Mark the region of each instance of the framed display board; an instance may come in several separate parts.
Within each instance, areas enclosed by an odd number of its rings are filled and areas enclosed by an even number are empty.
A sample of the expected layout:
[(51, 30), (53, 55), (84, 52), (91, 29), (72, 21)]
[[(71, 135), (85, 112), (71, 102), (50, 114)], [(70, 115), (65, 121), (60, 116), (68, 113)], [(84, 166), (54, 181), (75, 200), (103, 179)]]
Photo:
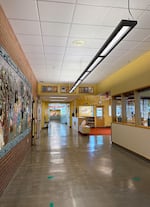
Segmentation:
[(60, 92), (63, 93), (68, 93), (69, 91), (69, 87), (67, 86), (61, 86), (60, 88)]
[(79, 93), (88, 93), (93, 94), (94, 92), (94, 91), (93, 87), (79, 87)]
[(54, 93), (58, 92), (58, 87), (57, 86), (53, 86), (47, 85), (49, 86), (42, 86), (41, 88), (41, 92), (46, 92), (47, 93), (51, 92)]

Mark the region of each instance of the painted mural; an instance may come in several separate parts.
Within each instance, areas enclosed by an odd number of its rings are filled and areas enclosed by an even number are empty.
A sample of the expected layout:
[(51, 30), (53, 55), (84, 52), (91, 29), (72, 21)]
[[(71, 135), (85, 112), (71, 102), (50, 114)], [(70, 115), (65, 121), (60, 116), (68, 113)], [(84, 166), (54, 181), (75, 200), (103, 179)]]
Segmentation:
[(23, 74), (17, 67), (6, 52), (1, 46), (0, 49), (0, 149), (12, 140), (22, 133), (27, 129), (31, 127), (31, 118), (32, 114), (31, 109), (32, 103), (31, 90), (31, 86), (28, 81)]

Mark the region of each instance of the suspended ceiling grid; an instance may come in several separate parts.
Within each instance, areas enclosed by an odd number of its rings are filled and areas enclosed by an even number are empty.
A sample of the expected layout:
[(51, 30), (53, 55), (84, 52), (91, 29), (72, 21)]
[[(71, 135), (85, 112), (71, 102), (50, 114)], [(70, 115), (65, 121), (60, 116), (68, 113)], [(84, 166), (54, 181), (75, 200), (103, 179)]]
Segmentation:
[[(0, 0), (0, 3), (16, 35), (27, 58), (36, 76), (38, 81), (54, 83), (66, 83), (73, 84), (112, 32), (121, 19), (134, 19), (138, 21), (137, 25), (131, 32), (88, 77), (83, 83), (90, 84), (97, 83), (99, 82), (136, 58), (146, 52), (150, 50), (150, 0), (130, 0), (129, 5), (127, 0), (54, 0)], [(84, 42), (83, 46), (75, 44), (78, 40)]]

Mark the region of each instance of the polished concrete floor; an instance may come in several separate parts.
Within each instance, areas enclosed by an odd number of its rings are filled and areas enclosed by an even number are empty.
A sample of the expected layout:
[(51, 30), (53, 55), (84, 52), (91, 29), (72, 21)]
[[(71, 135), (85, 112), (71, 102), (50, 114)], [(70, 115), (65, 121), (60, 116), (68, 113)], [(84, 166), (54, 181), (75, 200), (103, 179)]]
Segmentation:
[(147, 161), (123, 149), (111, 144), (111, 136), (83, 136), (73, 131), (65, 125), (53, 122), (50, 125), (48, 130), (44, 129), (42, 132), (41, 138), (37, 140), (37, 145), (32, 147), (32, 150), (27, 155), (1, 198), (0, 203), (0, 207), (150, 207), (150, 163)]

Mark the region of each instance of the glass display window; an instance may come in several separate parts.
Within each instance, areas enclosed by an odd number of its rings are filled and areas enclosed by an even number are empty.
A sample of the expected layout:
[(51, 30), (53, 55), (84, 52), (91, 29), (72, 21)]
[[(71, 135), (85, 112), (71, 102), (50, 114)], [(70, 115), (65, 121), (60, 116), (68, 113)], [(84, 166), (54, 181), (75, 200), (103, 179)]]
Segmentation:
[(117, 96), (114, 98), (115, 104), (115, 118), (116, 122), (122, 122), (122, 97), (121, 96)]
[(132, 91), (118, 95), (113, 97), (112, 109), (113, 119), (114, 122), (120, 122), (129, 124), (133, 124), (136, 126), (150, 127), (150, 87), (146, 87), (148, 88), (137, 89), (139, 90)]
[(146, 126), (150, 126), (150, 88), (146, 88), (148, 89), (144, 89), (139, 92), (140, 100), (140, 111), (141, 125)]

